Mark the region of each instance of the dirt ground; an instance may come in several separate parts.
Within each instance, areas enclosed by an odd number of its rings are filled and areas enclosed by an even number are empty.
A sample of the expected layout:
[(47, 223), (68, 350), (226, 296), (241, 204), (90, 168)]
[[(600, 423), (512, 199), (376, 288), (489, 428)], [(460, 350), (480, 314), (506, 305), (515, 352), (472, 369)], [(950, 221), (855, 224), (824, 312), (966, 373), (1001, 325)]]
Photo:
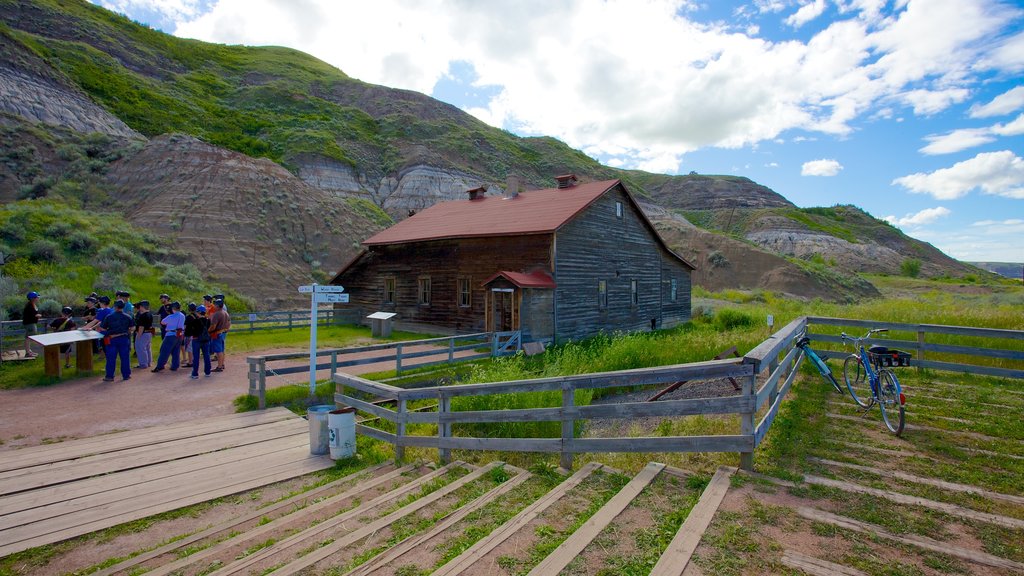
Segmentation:
[[(97, 356), (95, 376), (60, 382), (51, 386), (0, 391), (0, 452), (25, 447), (228, 414), (235, 412), (232, 400), (248, 391), (248, 366), (243, 355), (232, 355), (229, 347), (225, 371), (195, 380), (190, 379), (191, 368), (181, 368), (175, 373), (166, 368), (161, 374), (133, 368), (131, 380), (123, 381), (117, 372), (114, 382), (102, 382), (104, 361)], [(346, 368), (349, 374), (360, 374), (393, 369), (393, 361)], [(268, 378), (267, 387), (275, 387), (307, 381), (308, 376), (297, 374), (284, 377)], [(258, 354), (272, 354), (300, 351), (296, 349), (261, 350)], [(308, 360), (300, 360), (293, 363), (275, 363), (274, 368), (296, 365), (308, 365)], [(317, 372), (317, 379), (329, 378), (329, 369)], [(420, 349), (411, 347), (405, 349), (410, 352)], [(381, 354), (370, 351), (367, 356)], [(31, 362), (43, 362), (41, 357)]]

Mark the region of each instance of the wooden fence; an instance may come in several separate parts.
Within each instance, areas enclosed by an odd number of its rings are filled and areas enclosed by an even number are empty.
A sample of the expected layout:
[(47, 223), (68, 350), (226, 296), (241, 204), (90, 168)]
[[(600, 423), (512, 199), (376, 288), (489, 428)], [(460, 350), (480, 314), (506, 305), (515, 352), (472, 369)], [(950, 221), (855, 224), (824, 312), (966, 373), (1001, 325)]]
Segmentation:
[[(317, 350), (317, 358), (330, 358), (327, 362), (317, 363), (317, 370), (329, 369), (332, 375), (340, 368), (386, 362), (394, 362), (396, 374), (400, 375), (405, 370), (480, 359), (495, 356), (514, 354), (519, 348), (521, 334), (517, 331), (469, 334), (348, 348)], [(247, 357), (249, 395), (256, 396), (260, 409), (265, 408), (266, 381), (268, 377), (298, 374), (308, 375), (310, 369), (309, 364), (294, 365), (295, 360), (309, 358), (309, 351)], [(290, 361), (290, 366), (274, 367), (268, 363), (276, 363)], [(408, 349), (429, 346), (426, 350), (412, 351)], [(487, 352), (478, 352), (485, 347)], [(419, 360), (413, 364), (409, 360)], [(470, 354), (460, 353), (478, 351)]]
[[(886, 328), (925, 334), (917, 339), (919, 358), (914, 361), (924, 367), (1024, 379), (1024, 370), (924, 360), (924, 352), (952, 353), (1015, 360), (1024, 360), (1024, 351), (1017, 349), (979, 348), (926, 343), (927, 334), (965, 335), (1016, 341), (1024, 340), (1023, 331), (997, 330), (928, 325), (904, 325), (856, 320), (804, 317), (792, 321), (741, 358), (653, 368), (529, 380), (410, 389), (405, 389), (334, 371), (335, 400), (393, 424), (395, 433), (359, 424), (356, 432), (394, 444), (398, 460), (403, 459), (405, 446), (437, 448), (443, 461), (449, 461), (452, 449), (561, 453), (561, 466), (570, 468), (575, 453), (618, 452), (739, 452), (741, 467), (752, 470), (754, 449), (764, 440), (795, 378), (804, 354), (793, 343), (813, 325)], [(739, 418), (739, 434), (659, 437), (576, 438), (575, 425), (578, 420), (689, 416), (700, 414), (735, 415)], [(723, 397), (583, 406), (575, 405), (575, 391), (580, 390), (728, 378), (740, 380), (742, 390), (736, 395)], [(452, 398), (547, 391), (561, 391), (561, 405), (547, 408), (507, 410), (452, 410)], [(561, 423), (561, 437), (545, 438), (506, 438), (453, 436), (452, 424), (551, 421)], [(427, 424), (437, 428), (434, 436), (408, 435), (407, 426), (413, 424)], [(410, 401), (436, 400), (434, 411), (409, 410)], [(826, 334), (808, 334), (815, 342), (836, 342), (838, 337)], [(377, 399), (394, 401), (395, 410), (373, 402)], [(873, 340), (902, 346), (907, 340)]]

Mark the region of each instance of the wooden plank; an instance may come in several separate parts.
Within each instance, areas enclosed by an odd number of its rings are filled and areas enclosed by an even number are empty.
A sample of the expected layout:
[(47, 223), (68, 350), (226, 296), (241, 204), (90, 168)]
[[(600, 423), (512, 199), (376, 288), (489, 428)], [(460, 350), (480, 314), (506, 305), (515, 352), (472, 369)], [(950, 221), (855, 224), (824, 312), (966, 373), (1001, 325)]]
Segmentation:
[(962, 484), (908, 474), (897, 470), (887, 470), (866, 466), (814, 457), (811, 457), (807, 460), (829, 466), (846, 468), (870, 473), (883, 477), (898, 479), (914, 483), (929, 485), (951, 491), (977, 494), (986, 498), (1002, 500), (1018, 504), (1024, 505), (1024, 496), (1019, 496), (994, 492), (971, 485)]
[(662, 400), (651, 404), (647, 401), (616, 404), (581, 406), (577, 409), (578, 413), (577, 418), (585, 419), (604, 418), (636, 418), (654, 416), (681, 416), (703, 414), (731, 414), (753, 410), (752, 398), (748, 396), (736, 395), (723, 397), (671, 400)]
[(433, 576), (455, 576), (462, 573), (540, 515), (572, 489), (578, 485), (597, 469), (601, 468), (601, 464), (590, 462), (535, 502), (528, 506), (491, 533), (467, 549), (461, 554), (433, 572)]
[[(133, 509), (188, 496), (193, 493), (215, 488), (224, 483), (224, 478), (245, 477), (252, 468), (252, 464), (244, 461), (196, 472), (189, 478), (163, 479), (137, 486), (130, 486), (110, 492), (103, 492), (70, 501), (66, 501), (9, 514), (3, 517), (4, 526), (0, 531), (0, 541), (14, 541), (84, 524), (100, 519), (109, 518)], [(309, 458), (307, 446), (299, 446), (265, 456), (262, 464), (264, 471), (279, 467), (289, 466)]]
[(784, 550), (781, 560), (782, 564), (788, 567), (799, 570), (811, 576), (869, 576), (865, 572), (838, 564), (802, 554), (791, 550)]
[(225, 496), (325, 469), (334, 465), (328, 458), (307, 458), (286, 465), (260, 471), (249, 475), (245, 480), (233, 483), (221, 483), (217, 488), (170, 501), (157, 503), (141, 508), (134, 509), (111, 517), (99, 519), (88, 523), (51, 532), (15, 542), (8, 542), (6, 536), (0, 541), (0, 557), (35, 547), (56, 542), (146, 517)]
[(528, 573), (528, 576), (556, 576), (574, 559), (581, 554), (590, 542), (643, 491), (666, 465), (652, 462), (648, 464), (625, 486), (580, 527)]
[[(979, 433), (967, 431), (947, 429), (915, 424), (906, 424), (904, 430), (916, 430), (939, 433), (940, 434), (950, 434), (972, 438), (983, 441), (992, 442), (1005, 442), (1024, 445), (1024, 441), (1014, 439), (993, 437)], [(860, 423), (867, 422), (863, 417), (849, 416), (830, 412), (826, 414), (829, 418)]]
[(164, 462), (197, 454), (252, 444), (297, 434), (296, 422), (289, 420), (274, 423), (252, 429), (235, 430), (202, 437), (201, 441), (195, 438), (187, 438), (162, 444), (158, 450), (146, 445), (113, 453), (98, 454), (72, 461), (64, 461), (15, 470), (0, 474), (3, 482), (0, 486), (0, 495), (9, 494), (136, 467)]
[(789, 371), (789, 379), (792, 380), (792, 373), (798, 371), (799, 366), (803, 358), (803, 350), (794, 346), (757, 392), (754, 410), (759, 410), (771, 396), (773, 391), (777, 389), (777, 385), (782, 375)]
[[(305, 434), (298, 434), (250, 446), (211, 453), (89, 478), (73, 482), (0, 497), (0, 518), (11, 513), (59, 503), (87, 496), (93, 496), (123, 488), (164, 480), (173, 479), (213, 467), (258, 459), (263, 455), (294, 448), (309, 442)], [(3, 522), (10, 521), (4, 517)]]
[(754, 449), (754, 439), (752, 435), (715, 435), (713, 436), (653, 437), (642, 438), (596, 438), (574, 439), (566, 449), (575, 453), (618, 452), (749, 452)]
[[(101, 570), (94, 572), (92, 576), (110, 576), (166, 554), (170, 553), (205, 539), (220, 535), (246, 523), (262, 519), (280, 510), (292, 508), (296, 510), (310, 508), (312, 502), (325, 493), (366, 476), (373, 476), (391, 465), (389, 464), (379, 464), (379, 465), (361, 470), (339, 479), (261, 508), (249, 513), (231, 519), (181, 539), (174, 541)], [(368, 489), (361, 485), (357, 487), (361, 491)], [(287, 511), (283, 517), (288, 517)]]
[[(332, 542), (288, 563), (276, 571), (277, 576), (291, 576), (325, 559), (348, 546), (435, 502), (468, 484), (478, 479), (503, 463), (499, 462), (493, 462), (488, 465), (480, 468), (445, 486), (395, 511), (337, 539)], [(230, 565), (213, 573), (210, 576), (225, 576), (229, 574), (237, 574), (239, 570)]]
[(915, 362), (915, 365), (920, 367), (946, 371), (999, 377), (1004, 378), (1024, 379), (1024, 370), (1009, 369), (993, 367), (960, 364), (925, 360), (919, 362)]
[(402, 389), (387, 384), (376, 382), (341, 372), (336, 372), (331, 376), (336, 385), (348, 386), (360, 391), (365, 392), (393, 400), (397, 400)]
[(190, 421), (126, 432), (122, 432), (66, 441), (56, 444), (28, 448), (0, 453), (0, 472), (107, 452), (111, 452), (186, 438), (205, 433), (211, 433), (260, 425), (298, 417), (285, 408), (275, 408), (260, 412), (246, 412)]
[(809, 507), (798, 507), (797, 512), (800, 516), (809, 520), (829, 524), (853, 531), (873, 535), (902, 544), (911, 544), (919, 548), (963, 559), (971, 562), (988, 566), (1016, 571), (1024, 571), (1024, 563), (1017, 562), (979, 551), (955, 546), (949, 543), (914, 534), (903, 534), (895, 535), (878, 526), (870, 524)]
[(525, 438), (488, 438), (458, 437), (440, 438), (433, 436), (405, 436), (398, 439), (398, 444), (404, 446), (413, 446), (435, 448), (523, 452), (560, 452), (562, 448), (562, 438), (539, 439)]
[[(380, 477), (373, 478), (362, 485), (356, 486), (342, 493), (316, 503), (291, 515), (279, 518), (197, 552), (160, 566), (146, 573), (151, 576), (163, 576), (180, 573), (182, 568), (192, 565), (219, 554), (225, 549), (244, 543), (262, 539), (277, 531), (284, 525), (288, 525), (301, 518), (311, 518), (321, 510), (343, 504), (356, 498), (361, 494), (392, 481), (418, 467), (410, 465), (392, 471)], [(424, 483), (444, 473), (443, 471), (435, 471), (430, 474), (357, 506), (325, 521), (334, 525), (339, 522), (345, 522), (384, 502), (399, 498), (411, 491), (417, 489)], [(294, 535), (287, 538), (294, 540)], [(285, 543), (288, 539), (280, 541)]]
[(792, 321), (767, 339), (744, 355), (744, 362), (755, 366), (757, 372), (761, 372), (761, 365), (776, 358), (781, 351), (791, 345), (798, 335), (806, 330), (807, 320), (804, 316)]
[(367, 426), (360, 424), (356, 424), (356, 430), (357, 434), (361, 434), (366, 436), (394, 444), (397, 442), (398, 437), (394, 434)]
[(1024, 520), (969, 509), (959, 506), (895, 492), (872, 488), (846, 481), (838, 481), (806, 474), (804, 478), (805, 483), (835, 488), (844, 491), (870, 495), (886, 499), (899, 504), (920, 506), (939, 511), (966, 519), (974, 520), (1016, 529), (1024, 529)]
[(347, 395), (336, 394), (335, 398), (336, 404), (340, 398), (340, 402), (348, 406), (353, 407), (361, 411), (370, 413), (378, 417), (396, 423), (398, 415), (395, 411), (385, 408), (373, 403), (367, 402)]
[(529, 472), (517, 469), (517, 475), (487, 492), (468, 504), (451, 513), (427, 532), (409, 537), (388, 550), (349, 572), (343, 576), (369, 576), (377, 569), (399, 558), (403, 555), (443, 533), (469, 515), (520, 485), (532, 476)]
[[(795, 365), (787, 378), (782, 388), (778, 393), (771, 407), (757, 426), (754, 435), (754, 440), (755, 446), (759, 445), (766, 435), (779, 411), (782, 403), (787, 395), (796, 376), (800, 372)], [(802, 350), (800, 355), (802, 358)]]
[(698, 502), (690, 512), (652, 570), (651, 576), (681, 576), (716, 513), (730, 486), (730, 478), (735, 470), (725, 467), (719, 467), (701, 496)]
[(1024, 340), (1024, 331), (956, 326), (925, 324), (914, 324), (883, 322), (868, 320), (856, 320), (813, 316), (807, 318), (808, 324), (819, 324), (823, 325), (857, 327), (872, 329), (877, 328), (884, 328), (892, 331), (913, 332), (921, 331), (929, 333), (963, 336), (971, 336), (1006, 339)]

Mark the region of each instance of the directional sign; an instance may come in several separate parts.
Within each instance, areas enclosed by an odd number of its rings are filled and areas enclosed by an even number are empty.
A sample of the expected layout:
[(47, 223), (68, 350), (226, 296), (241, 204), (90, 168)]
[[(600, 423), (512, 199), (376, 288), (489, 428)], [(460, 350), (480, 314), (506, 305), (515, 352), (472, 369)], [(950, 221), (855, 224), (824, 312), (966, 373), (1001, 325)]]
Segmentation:
[(316, 293), (339, 293), (344, 292), (344, 287), (339, 285), (316, 285)]
[(316, 303), (348, 303), (350, 295), (346, 293), (319, 293), (315, 295)]
[(310, 285), (304, 285), (306, 286), (302, 286), (298, 287), (298, 292), (301, 293), (313, 293), (314, 291), (314, 286)]

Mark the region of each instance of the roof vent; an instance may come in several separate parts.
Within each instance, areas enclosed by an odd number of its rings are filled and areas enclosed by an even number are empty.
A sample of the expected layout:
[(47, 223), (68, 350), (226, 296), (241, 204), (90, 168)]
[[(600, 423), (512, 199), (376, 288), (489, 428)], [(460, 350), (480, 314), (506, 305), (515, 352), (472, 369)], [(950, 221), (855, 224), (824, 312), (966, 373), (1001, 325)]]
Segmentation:
[(468, 196), (470, 200), (476, 200), (482, 198), (485, 194), (487, 190), (487, 186), (484, 185), (467, 191)]
[(505, 198), (516, 198), (519, 193), (520, 183), (519, 176), (512, 174), (508, 174), (506, 180), (506, 185)]
[(557, 184), (557, 189), (563, 189), (573, 187), (578, 181), (578, 177), (574, 174), (563, 174), (555, 177)]

